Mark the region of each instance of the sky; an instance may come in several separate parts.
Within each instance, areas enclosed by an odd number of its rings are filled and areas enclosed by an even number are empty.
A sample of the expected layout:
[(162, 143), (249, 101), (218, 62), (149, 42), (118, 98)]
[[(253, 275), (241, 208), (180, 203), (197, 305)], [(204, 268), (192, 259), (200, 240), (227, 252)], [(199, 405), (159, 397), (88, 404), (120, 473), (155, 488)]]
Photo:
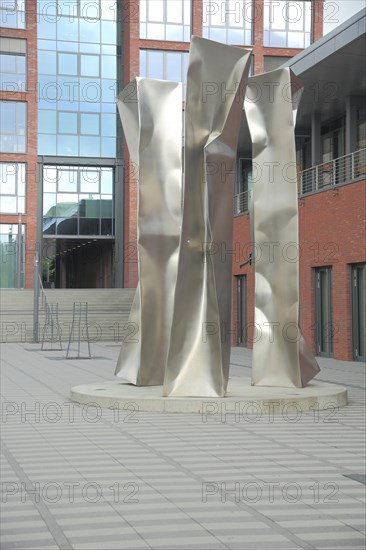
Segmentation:
[(366, 6), (366, 0), (325, 0), (324, 9), (324, 34), (326, 34), (351, 17), (356, 13), (361, 10)]

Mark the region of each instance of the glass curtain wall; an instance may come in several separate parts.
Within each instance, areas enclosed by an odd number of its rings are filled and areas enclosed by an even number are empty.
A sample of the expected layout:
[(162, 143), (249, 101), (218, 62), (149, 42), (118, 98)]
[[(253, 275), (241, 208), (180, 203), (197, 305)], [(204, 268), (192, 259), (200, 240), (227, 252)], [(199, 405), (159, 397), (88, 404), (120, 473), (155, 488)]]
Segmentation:
[(40, 155), (96, 157), (116, 157), (116, 133), (117, 119), (116, 115), (117, 71), (117, 2), (108, 0), (78, 1), (60, 1), (56, 2), (38, 1), (38, 64), (39, 70), (38, 150)]

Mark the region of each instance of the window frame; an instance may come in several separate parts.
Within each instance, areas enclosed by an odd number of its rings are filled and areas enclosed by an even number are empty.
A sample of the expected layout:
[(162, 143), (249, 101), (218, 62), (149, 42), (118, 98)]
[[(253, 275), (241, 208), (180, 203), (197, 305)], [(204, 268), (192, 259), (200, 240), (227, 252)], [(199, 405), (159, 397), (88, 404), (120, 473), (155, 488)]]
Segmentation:
[[(11, 215), (18, 214), (26, 214), (26, 210), (27, 180), (27, 163), (16, 162), (0, 161), (0, 167), (9, 166), (15, 166), (15, 194), (5, 193), (1, 193), (0, 189), (0, 203), (2, 197), (14, 197), (16, 200), (16, 211), (12, 212), (0, 209), (0, 214), (7, 214)], [(21, 184), (24, 185), (24, 195), (19, 194), (19, 178), (25, 178)], [(19, 199), (24, 199), (24, 205), (23, 209), (19, 209)]]
[[(55, 198), (53, 199), (55, 210), (54, 223), (55, 233), (42, 233), (47, 237), (63, 238), (68, 236), (70, 237), (83, 237), (87, 235), (80, 231), (80, 220), (97, 219), (99, 224), (99, 232), (96, 234), (89, 234), (89, 236), (104, 237), (102, 230), (103, 225), (102, 220), (107, 219), (111, 219), (111, 234), (108, 236), (112, 238), (115, 236), (115, 169), (113, 166), (71, 165), (44, 165), (43, 178), (45, 178), (46, 171), (51, 168), (55, 170), (56, 179), (53, 191), (42, 191), (42, 197), (49, 196)], [(75, 204), (77, 204), (76, 215), (65, 218), (57, 216), (57, 209), (59, 195), (67, 197), (74, 196), (76, 201)], [(88, 195), (97, 196), (99, 217), (89, 217), (82, 215), (80, 210), (81, 202)], [(82, 172), (92, 172), (98, 174), (98, 191), (82, 191)], [(60, 179), (59, 172), (68, 172), (74, 174), (76, 178), (76, 191), (63, 191), (59, 186)], [(58, 233), (59, 220), (64, 220), (67, 219), (76, 219), (77, 232), (75, 234), (67, 235), (63, 233)], [(112, 180), (112, 193), (102, 192), (102, 178), (103, 172), (111, 172)], [(110, 197), (111, 203), (112, 214), (110, 218), (102, 217), (102, 201), (104, 197)], [(43, 209), (42, 217), (43, 223), (47, 217)]]
[(24, 135), (25, 139), (24, 150), (19, 150), (19, 145), (17, 141), (16, 151), (12, 150), (3, 150), (1, 146), (1, 140), (0, 143), (0, 153), (27, 153), (27, 117), (28, 113), (27, 112), (27, 102), (23, 101), (5, 100), (0, 100), (0, 105), (10, 104), (14, 104), (16, 107), (15, 119), (15, 123), (16, 133), (8, 132), (4, 131), (1, 127), (1, 134), (4, 136), (15, 136), (17, 137), (23, 135), (19, 133), (19, 105), (24, 105), (24, 114), (25, 118), (24, 123)]
[[(14, 72), (4, 71), (1, 70), (1, 76), (5, 74), (14, 75), (16, 77), (22, 76), (24, 74), (24, 82), (20, 82), (20, 87), (19, 85), (19, 81), (16, 83), (18, 90), (9, 90), (5, 88), (0, 84), (0, 88), (2, 91), (6, 91), (27, 92), (27, 55), (22, 53), (10, 52), (6, 52), (0, 51), (0, 61), (2, 56), (11, 56), (15, 58), (16, 69)], [(25, 64), (25, 68), (24, 73), (19, 71), (18, 69), (19, 63), (19, 59), (20, 57), (24, 58)], [(24, 83), (24, 87), (22, 86)]]
[[(252, 46), (254, 42), (253, 32), (254, 28), (253, 22), (254, 14), (254, 0), (239, 0), (243, 2), (243, 9), (247, 13), (248, 5), (250, 8), (250, 20), (248, 21), (246, 17), (243, 20), (243, 26), (230, 26), (230, 15), (232, 12), (230, 9), (230, 0), (218, 0), (221, 7), (225, 2), (225, 24), (219, 25), (211, 24), (211, 17), (214, 13), (208, 13), (208, 21), (206, 25), (203, 19), (202, 24), (202, 36), (214, 40), (218, 40), (214, 37), (211, 38), (211, 29), (217, 29), (225, 31), (226, 39), (227, 40), (221, 43), (244, 46)], [(240, 31), (243, 33), (244, 40), (239, 42), (234, 42), (229, 40), (229, 35), (230, 31)], [(203, 0), (203, 4), (210, 6), (211, 2), (217, 5), (217, 0)], [(247, 32), (250, 34), (250, 38), (249, 43), (246, 39)]]
[[(6, 4), (0, 4), (0, 28), (17, 29), (25, 30), (27, 27), (27, 16), (25, 2), (27, 0), (13, 0), (15, 8), (6, 8)], [(5, 18), (2, 16), (8, 12), (11, 13), (15, 13), (16, 17), (17, 25), (15, 26), (9, 26), (5, 24)], [(6, 0), (10, 3), (10, 0)]]
[[(174, 81), (166, 77), (167, 71), (167, 56), (171, 53), (176, 54), (180, 54), (181, 60), (181, 80), (178, 80), (182, 83), (182, 87), (183, 101), (185, 97), (186, 88), (187, 84), (187, 76), (188, 60), (189, 52), (184, 51), (180, 50), (165, 50), (149, 49), (142, 48), (140, 51), (140, 55), (139, 59), (140, 65), (140, 76), (148, 78), (156, 78), (149, 75), (149, 54), (154, 52), (154, 54), (158, 53), (162, 54), (162, 73), (163, 71), (162, 80)], [(146, 71), (146, 75), (141, 73), (141, 61), (142, 55), (145, 55), (145, 59), (144, 63)]]
[[(150, 19), (150, 13), (151, 5), (147, 0), (141, 0), (140, 3), (139, 38), (145, 40), (154, 40), (174, 42), (182, 42), (189, 43), (191, 39), (192, 25), (192, 2), (189, 0), (181, 0), (181, 17), (182, 23), (177, 23), (168, 21), (168, 4), (172, 0), (161, 0), (163, 4), (163, 19)], [(163, 37), (158, 38), (149, 36), (148, 29), (149, 24), (159, 24), (163, 26)], [(167, 38), (167, 26), (175, 26), (182, 30), (182, 40)], [(185, 20), (188, 19), (189, 23)], [(145, 26), (144, 32), (142, 31)], [(188, 12), (186, 15), (186, 9)]]
[[(279, 49), (304, 49), (310, 45), (313, 41), (314, 33), (314, 23), (313, 19), (314, 9), (314, 0), (265, 0), (264, 5), (263, 32), (263, 47), (271, 47)], [(303, 21), (302, 30), (293, 30), (289, 28), (290, 22), (286, 17), (283, 17), (285, 24), (285, 28), (281, 29), (273, 27), (273, 2), (278, 3), (279, 1), (285, 3), (282, 9), (282, 14), (285, 7), (288, 14), (289, 4), (294, 3), (302, 3), (303, 17)], [(271, 34), (276, 32), (285, 33), (286, 36), (285, 45), (280, 46), (272, 43), (271, 38)], [(294, 32), (303, 34), (303, 41), (302, 46), (293, 46), (289, 45), (289, 37)], [(307, 13), (305, 6), (310, 4), (310, 31), (306, 31), (307, 23), (306, 17)], [(309, 34), (309, 43), (307, 43), (306, 35)], [(268, 16), (268, 28), (266, 28), (266, 20)], [(266, 33), (268, 33), (268, 41), (267, 38)]]

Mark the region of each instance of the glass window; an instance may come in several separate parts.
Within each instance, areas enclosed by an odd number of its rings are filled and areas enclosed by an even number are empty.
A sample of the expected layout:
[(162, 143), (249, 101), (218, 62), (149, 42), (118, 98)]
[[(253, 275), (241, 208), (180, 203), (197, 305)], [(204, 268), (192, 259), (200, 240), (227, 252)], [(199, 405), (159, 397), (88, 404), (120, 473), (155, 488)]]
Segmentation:
[(101, 59), (102, 65), (102, 75), (101, 73), (102, 78), (115, 79), (116, 79), (116, 57), (114, 56), (106, 55), (102, 55)]
[(0, 288), (24, 288), (25, 247), (25, 225), (11, 224), (0, 224), (0, 254), (3, 259), (0, 271)]
[(77, 134), (78, 130), (78, 126), (77, 121), (78, 117), (77, 113), (66, 112), (58, 111), (58, 129), (59, 133), (64, 134)]
[(57, 170), (55, 167), (51, 166), (45, 166), (43, 170), (43, 188), (44, 192), (56, 192), (57, 178)]
[(1, 69), (0, 74), (0, 89), (8, 91), (18, 91), (22, 92), (26, 91), (26, 59), (25, 55), (4, 53), (0, 53), (0, 65)]
[(56, 52), (52, 51), (42, 50), (38, 50), (38, 65), (40, 73), (50, 75), (55, 74), (56, 62)]
[(58, 134), (57, 139), (57, 154), (64, 156), (78, 156), (79, 154), (78, 137), (76, 136)]
[(57, 155), (56, 135), (44, 134), (40, 134), (39, 132), (38, 137), (38, 147), (40, 151), (42, 151), (43, 156), (44, 155)]
[(96, 55), (80, 55), (80, 74), (83, 76), (91, 76), (100, 77), (100, 57)]
[(78, 188), (77, 179), (77, 172), (74, 170), (60, 168), (57, 171), (57, 188), (58, 192), (62, 193), (77, 192), (77, 186)]
[[(116, 31), (117, 27), (116, 0), (88, 0), (81, 3), (77, 0), (57, 0), (53, 2), (37, 1), (39, 24), (38, 49), (39, 53), (38, 62), (39, 101), (38, 107), (43, 113), (39, 116), (40, 123), (38, 135), (38, 151), (40, 155), (91, 156), (115, 156), (116, 144), (116, 75), (117, 71), (116, 58)], [(102, 120), (100, 116), (102, 112), (111, 115)], [(53, 115), (47, 115), (46, 111), (53, 112)], [(48, 116), (51, 122), (47, 125)]]
[(58, 19), (57, 24), (57, 41), (66, 41), (77, 42), (79, 41), (78, 26), (78, 19), (72, 18), (62, 16)]
[(26, 166), (24, 163), (10, 163), (0, 162), (0, 212), (10, 214), (25, 213)]
[(116, 116), (112, 114), (102, 114), (101, 116), (102, 128), (102, 135), (104, 136), (108, 136), (115, 137), (116, 135), (116, 125), (117, 123)]
[(312, 0), (293, 1), (291, 0), (267, 0), (264, 4), (264, 46), (275, 47), (283, 47), (303, 49), (310, 45), (311, 41), (312, 23)]
[(99, 114), (87, 114), (81, 113), (81, 129), (80, 127), (81, 134), (92, 135), (99, 135), (100, 131), (99, 125)]
[(38, 131), (44, 133), (52, 133), (50, 134), (56, 133), (56, 112), (47, 110), (38, 110)]
[(174, 3), (170, 0), (140, 0), (140, 38), (160, 40), (183, 41), (190, 41), (191, 17), (191, 0), (174, 0)]
[(0, 131), (1, 135), (0, 148), (0, 152), (21, 153), (26, 152), (26, 103), (24, 102), (0, 101)]
[(183, 82), (183, 97), (185, 97), (186, 79), (188, 56), (188, 52), (175, 52), (151, 50), (140, 50), (140, 60), (143, 60), (140, 64), (140, 76), (145, 76), (151, 78), (155, 78)]
[(100, 156), (100, 138), (98, 137), (84, 136), (80, 136), (80, 156), (91, 157)]
[(253, 4), (253, 0), (203, 0), (203, 36), (210, 39), (224, 43), (229, 44), (248, 45), (252, 44), (252, 30)]
[[(43, 212), (43, 229), (45, 234), (50, 235), (61, 234), (100, 235), (112, 234), (112, 220), (114, 216), (113, 191), (113, 168), (107, 167), (45, 166), (44, 171)], [(57, 181), (57, 194), (56, 191), (56, 179)]]
[[(95, 43), (100, 43), (101, 39), (100, 32), (100, 21), (89, 19), (84, 18), (80, 18), (79, 20), (80, 38), (80, 42)], [(105, 44), (110, 42), (102, 40)], [(91, 4), (91, 2), (88, 3)]]
[(0, 27), (15, 28), (22, 29), (26, 28), (25, 1), (23, 0), (1, 0), (0, 5)]
[(78, 71), (78, 58), (77, 54), (65, 53), (58, 53), (58, 73), (62, 75), (77, 75)]

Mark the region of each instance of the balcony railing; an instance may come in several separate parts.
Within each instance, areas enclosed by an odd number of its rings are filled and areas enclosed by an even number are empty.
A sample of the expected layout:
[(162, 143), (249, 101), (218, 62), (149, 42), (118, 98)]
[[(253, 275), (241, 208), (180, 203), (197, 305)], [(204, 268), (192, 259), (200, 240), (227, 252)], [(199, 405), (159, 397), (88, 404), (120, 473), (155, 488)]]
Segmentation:
[(299, 175), (299, 191), (300, 195), (311, 193), (346, 183), (346, 182), (355, 180), (366, 177), (366, 148), (354, 152), (350, 154), (313, 167), (303, 171)]
[[(328, 189), (342, 184), (360, 179), (366, 179), (366, 147), (350, 154), (310, 168), (299, 173), (298, 189), (300, 196), (319, 191)], [(247, 191), (234, 195), (234, 215), (248, 213), (249, 205), (249, 195)]]

